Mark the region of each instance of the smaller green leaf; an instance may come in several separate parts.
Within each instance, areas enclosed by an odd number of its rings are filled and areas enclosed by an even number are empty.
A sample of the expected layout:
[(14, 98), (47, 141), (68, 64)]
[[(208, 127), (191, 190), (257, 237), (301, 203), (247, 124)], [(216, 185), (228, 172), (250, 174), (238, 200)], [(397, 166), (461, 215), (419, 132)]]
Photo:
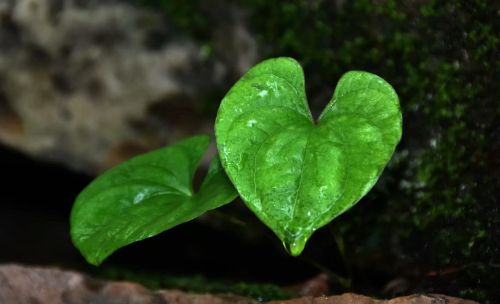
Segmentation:
[(201, 135), (181, 141), (172, 146), (160, 149), (134, 158), (111, 169), (93, 181), (77, 198), (71, 213), (71, 235), (72, 241), (89, 263), (97, 265), (119, 248), (129, 244), (158, 234), (175, 226), (193, 219), (212, 209), (219, 207), (236, 199), (237, 193), (221, 167), (218, 157), (214, 158), (198, 192), (194, 193), (191, 184), (198, 164), (210, 144), (209, 136)]

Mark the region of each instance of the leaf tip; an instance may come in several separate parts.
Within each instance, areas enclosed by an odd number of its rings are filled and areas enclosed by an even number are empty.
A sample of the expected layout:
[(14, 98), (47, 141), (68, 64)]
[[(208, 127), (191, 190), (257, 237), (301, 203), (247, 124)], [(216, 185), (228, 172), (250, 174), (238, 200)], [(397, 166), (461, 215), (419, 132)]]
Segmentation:
[(287, 252), (291, 255), (295, 257), (299, 256), (302, 253), (309, 238), (309, 236), (307, 235), (302, 234), (300, 235), (290, 236), (286, 238), (283, 244)]
[(91, 257), (86, 257), (84, 256), (87, 262), (92, 265), (96, 267), (100, 266), (102, 264), (103, 260), (101, 259), (95, 259)]
[(76, 239), (72, 236), (72, 240), (73, 244), (88, 263), (94, 266), (100, 266), (103, 262), (109, 255), (109, 254), (104, 256), (98, 252), (94, 249), (90, 248), (83, 242), (81, 242)]

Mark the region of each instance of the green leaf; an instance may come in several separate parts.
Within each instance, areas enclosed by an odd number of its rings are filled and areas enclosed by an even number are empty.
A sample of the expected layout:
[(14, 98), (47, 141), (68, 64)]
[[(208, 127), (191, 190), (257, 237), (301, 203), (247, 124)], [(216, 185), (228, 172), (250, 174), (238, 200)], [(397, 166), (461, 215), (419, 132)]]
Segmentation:
[(401, 137), (402, 121), (398, 98), (393, 88), (381, 78), (373, 74), (359, 71), (348, 72), (340, 79), (332, 99), (321, 115), (319, 121), (315, 123), (308, 107), (305, 92), (303, 71), (299, 64), (291, 58), (278, 58), (264, 61), (250, 70), (235, 84), (222, 101), (216, 121), (216, 137), (222, 165), (248, 207), (283, 241), (286, 248), (293, 255), (299, 255), (313, 232), (326, 224), (358, 202), (375, 184)]
[(217, 157), (212, 162), (208, 172), (197, 193), (194, 193), (191, 185), (197, 165), (210, 144), (209, 136), (202, 135), (183, 140), (174, 145), (133, 158), (111, 169), (93, 181), (77, 198), (71, 213), (71, 235), (73, 242), (90, 264), (97, 265), (119, 248), (134, 242), (156, 235), (175, 226), (193, 219), (207, 211), (221, 206), (230, 202), (236, 198), (237, 193), (224, 172)]

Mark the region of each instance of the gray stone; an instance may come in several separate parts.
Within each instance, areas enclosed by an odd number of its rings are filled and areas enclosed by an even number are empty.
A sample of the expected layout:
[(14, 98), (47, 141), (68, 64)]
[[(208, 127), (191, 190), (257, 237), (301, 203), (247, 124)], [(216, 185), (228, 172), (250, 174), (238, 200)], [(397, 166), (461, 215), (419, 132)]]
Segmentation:
[[(239, 18), (230, 19), (238, 24), (213, 30), (220, 36), (217, 49), (237, 48), (229, 62), (221, 58), (206, 58), (199, 46), (175, 33), (168, 25), (160, 12), (139, 8), (123, 1), (29, 0), (3, 1), (0, 5), (0, 141), (34, 156), (59, 162), (90, 173), (96, 173), (134, 155), (166, 144), (191, 134), (212, 131), (213, 117), (207, 117), (202, 112), (207, 92), (223, 85), (229, 76), (241, 73), (257, 61), (257, 48), (254, 40)], [(236, 7), (231, 13), (238, 14)]]

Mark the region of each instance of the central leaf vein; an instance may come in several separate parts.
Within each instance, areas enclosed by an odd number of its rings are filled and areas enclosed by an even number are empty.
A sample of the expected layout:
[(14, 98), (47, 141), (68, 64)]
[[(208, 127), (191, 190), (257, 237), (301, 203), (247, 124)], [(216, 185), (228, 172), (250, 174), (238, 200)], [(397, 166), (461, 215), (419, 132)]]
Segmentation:
[(296, 211), (296, 207), (298, 200), (299, 193), (301, 189), (304, 174), (304, 171), (306, 160), (307, 151), (311, 134), (315, 127), (311, 127), (309, 131), (306, 138), (306, 142), (302, 156), (302, 163), (300, 171), (299, 183), (297, 187), (297, 189), (292, 207), (292, 215), (291, 219), (293, 220), (295, 216)]

